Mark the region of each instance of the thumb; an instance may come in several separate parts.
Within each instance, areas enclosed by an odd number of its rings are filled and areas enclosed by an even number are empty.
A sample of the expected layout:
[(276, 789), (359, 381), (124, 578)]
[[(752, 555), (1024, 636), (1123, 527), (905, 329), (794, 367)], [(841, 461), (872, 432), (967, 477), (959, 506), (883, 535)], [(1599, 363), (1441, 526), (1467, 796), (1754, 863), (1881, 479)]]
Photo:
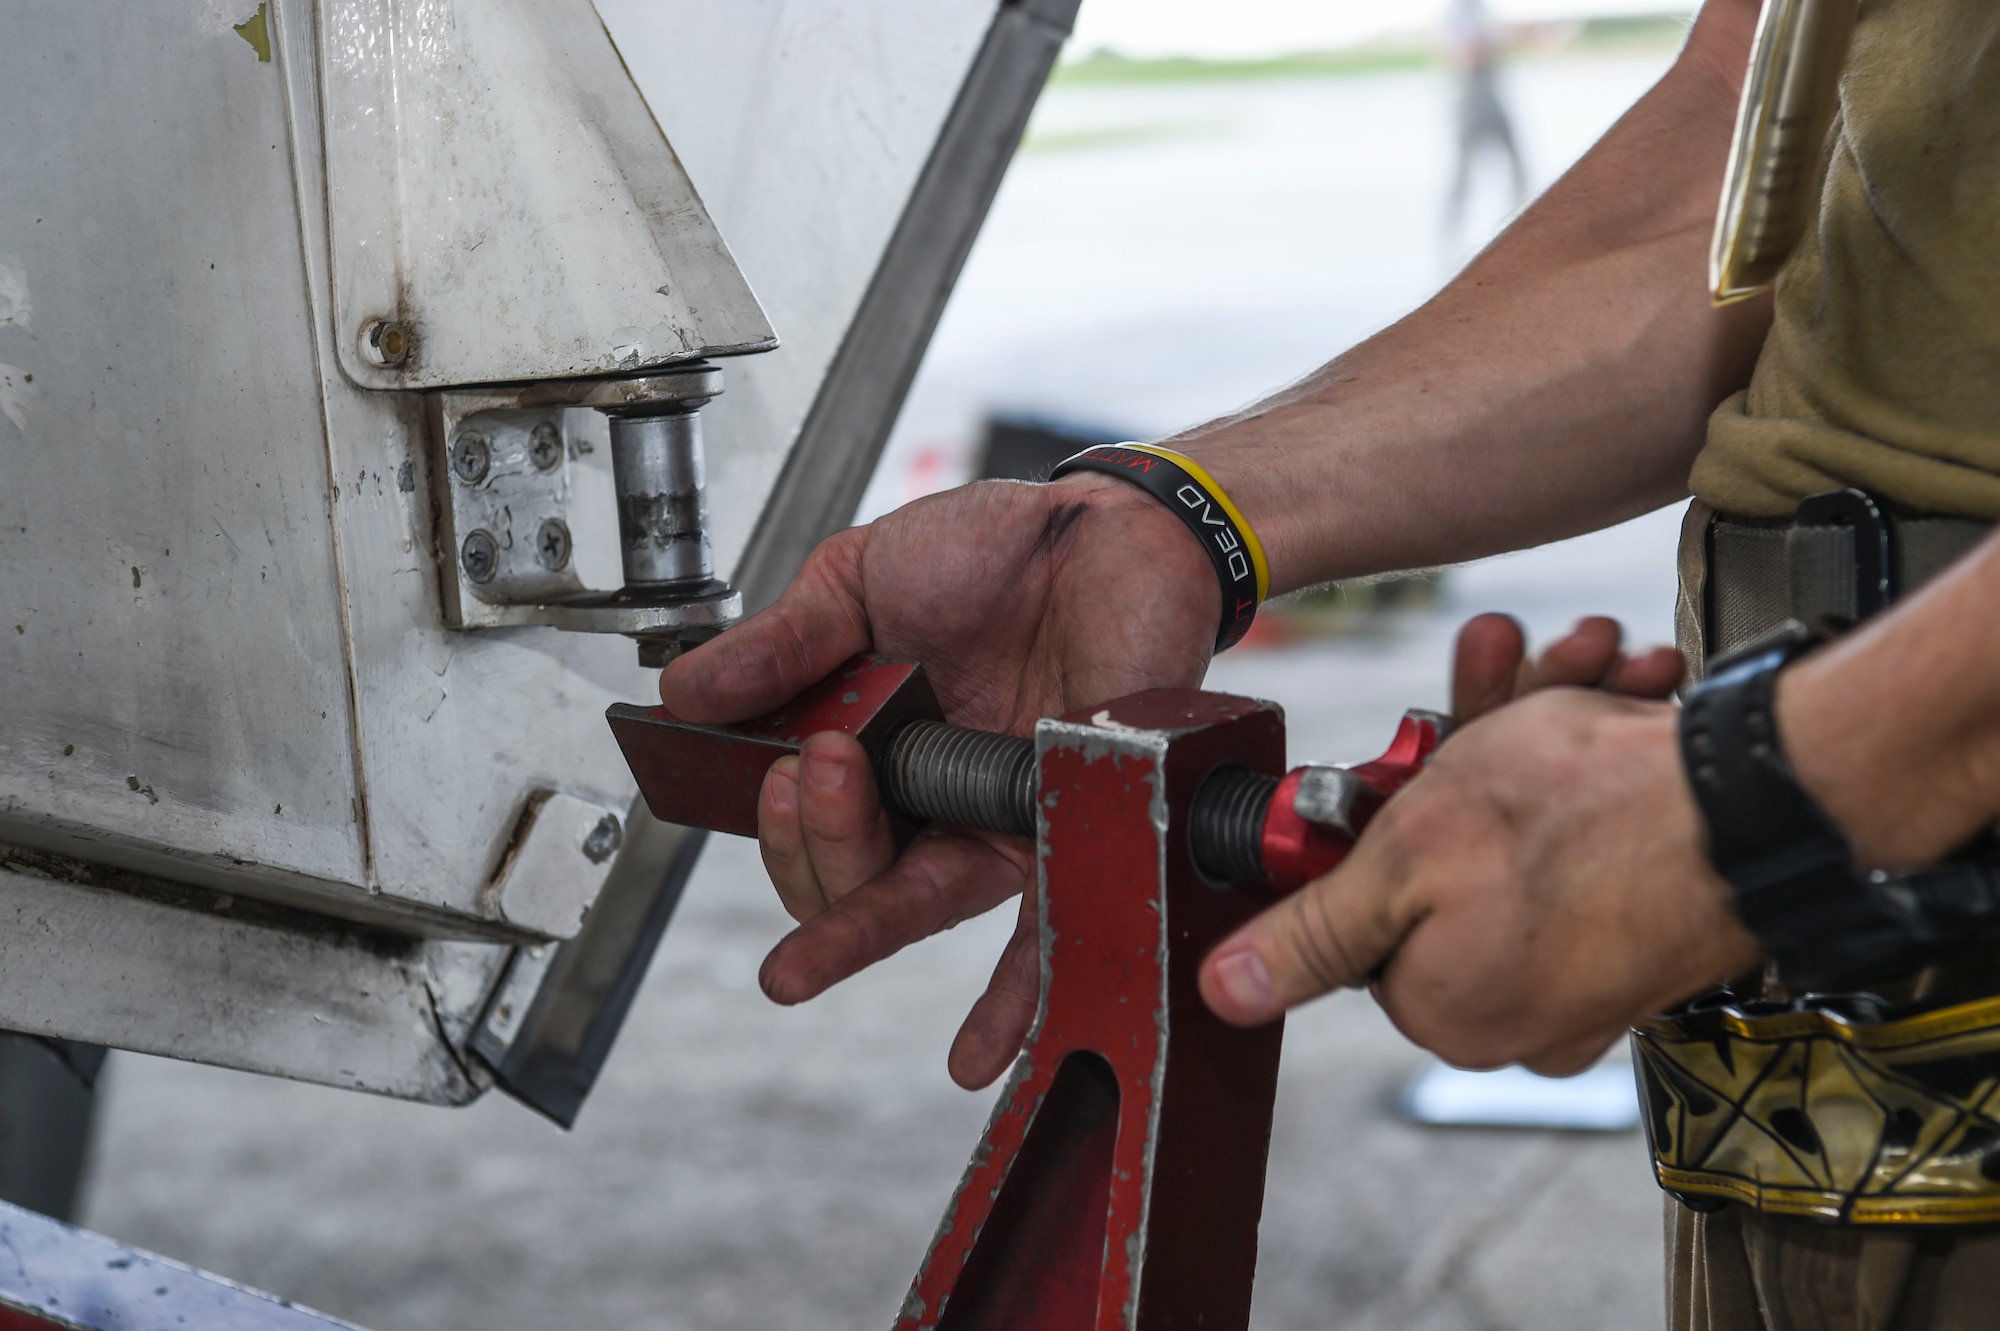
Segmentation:
[(1386, 881), (1356, 857), (1262, 913), (1217, 946), (1204, 961), (1199, 976), (1200, 993), (1211, 1010), (1230, 1024), (1249, 1026), (1271, 1021), (1291, 1008), (1334, 989), (1364, 985), (1400, 942), (1408, 927), (1391, 911)]

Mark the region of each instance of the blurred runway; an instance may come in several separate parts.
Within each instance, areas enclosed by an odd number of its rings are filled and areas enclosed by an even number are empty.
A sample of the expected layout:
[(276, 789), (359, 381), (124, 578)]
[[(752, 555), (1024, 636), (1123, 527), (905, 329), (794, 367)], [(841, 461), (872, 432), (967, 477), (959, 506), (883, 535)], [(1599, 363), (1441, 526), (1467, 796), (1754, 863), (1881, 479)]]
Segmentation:
[[(952, 1030), (983, 982), (1011, 922), (989, 917), (912, 950), (811, 1005), (780, 1011), (755, 990), (756, 963), (786, 927), (748, 843), (718, 840), (704, 860), (596, 1094), (569, 1135), (497, 1096), (461, 1112), (429, 1109), (135, 1056), (112, 1057), (87, 1225), (384, 1331), (610, 1326), (658, 1331), (814, 1331), (887, 1326), (992, 1102), (951, 1087), (942, 1065)], [(1449, 160), (1445, 76), (1421, 71), (1335, 79), (1051, 90), (965, 276), (868, 503), (876, 512), (962, 476), (980, 416), (991, 407), (1046, 410), (1151, 434), (1248, 401), (1399, 315), (1444, 277), (1436, 223)], [(1361, 995), (1344, 994), (1304, 1010), (1289, 1025), (1255, 1314), (1259, 1331), (1344, 1328), (1577, 1331), (1659, 1324), (1659, 1206), (1638, 1136), (1413, 1128), (1393, 1114), (1394, 1091), (1426, 1062)], [(1439, 607), (1358, 636), (1223, 658), (1210, 686), (1279, 699), (1289, 711), (1294, 757), (1361, 758), (1380, 750), (1403, 707), (1444, 703), (1445, 650), (1456, 623), (1475, 610), (1511, 610), (1544, 638), (1586, 611), (1618, 613), (1643, 641), (1669, 637), (1675, 515), (1666, 512), (1584, 539), (1452, 572)], [(1508, 71), (1524, 142), (1545, 183), (1666, 66), (1660, 53), (1537, 60)]]

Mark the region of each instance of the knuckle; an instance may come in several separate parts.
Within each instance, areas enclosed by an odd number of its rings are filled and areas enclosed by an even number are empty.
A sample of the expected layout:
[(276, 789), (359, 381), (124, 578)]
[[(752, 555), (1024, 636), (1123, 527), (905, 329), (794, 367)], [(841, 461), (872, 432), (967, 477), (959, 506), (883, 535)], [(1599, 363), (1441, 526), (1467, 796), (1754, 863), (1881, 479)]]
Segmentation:
[(846, 849), (867, 843), (873, 828), (872, 815), (880, 811), (845, 801), (827, 801), (808, 798), (802, 805), (802, 825), (808, 842), (829, 849)]
[(793, 920), (803, 923), (827, 910), (828, 902), (809, 866), (802, 863), (776, 863), (766, 856), (765, 866), (781, 904)]
[(758, 837), (760, 851), (768, 863), (773, 861), (788, 864), (804, 858), (804, 841), (797, 820), (788, 820), (776, 815), (760, 815)]
[(1427, 1048), (1440, 1059), (1455, 1068), (1479, 1070), (1488, 1070), (1504, 1066), (1510, 1061), (1508, 1057), (1498, 1053), (1491, 1042), (1464, 1032), (1445, 1030), (1428, 1039), (1417, 1038), (1417, 1043)]
[(894, 953), (908, 941), (884, 926), (878, 915), (850, 897), (830, 904), (826, 912), (826, 922), (840, 942), (838, 952), (844, 960), (842, 974), (851, 974)]
[(788, 808), (779, 805), (774, 798), (773, 784), (784, 777), (768, 777), (759, 799), (757, 811), (757, 840), (766, 854), (797, 855), (802, 845), (802, 824), (800, 812), (796, 805)]
[(805, 860), (804, 847), (797, 825), (776, 817), (760, 817), (758, 840), (760, 853), (767, 864), (788, 866)]
[(1511, 1038), (1509, 1021), (1495, 1018), (1488, 1004), (1479, 1003), (1474, 989), (1455, 975), (1439, 973), (1431, 964), (1414, 968), (1407, 959), (1392, 967), (1376, 986), (1375, 995), (1380, 1006), (1407, 1038), (1454, 1067), (1477, 1069), (1499, 1067), (1515, 1059), (1522, 1051)]
[[(1379, 846), (1421, 845), (1434, 840), (1443, 833), (1450, 813), (1450, 802), (1432, 797), (1433, 785), (1420, 779), (1401, 791), (1380, 810), (1367, 829)], [(1451, 774), (1447, 771), (1441, 776), (1448, 781)]]
[(759, 659), (740, 659), (748, 653), (747, 645), (731, 665), (744, 670), (772, 670), (779, 679), (804, 682), (811, 680), (814, 655), (812, 636), (793, 615), (774, 608), (770, 636), (756, 655)]
[(1298, 906), (1291, 912), (1290, 925), (1280, 935), (1289, 959), (1320, 991), (1329, 991), (1355, 982), (1361, 977), (1342, 940), (1331, 910), (1329, 889), (1322, 884), (1309, 889), (1298, 898)]

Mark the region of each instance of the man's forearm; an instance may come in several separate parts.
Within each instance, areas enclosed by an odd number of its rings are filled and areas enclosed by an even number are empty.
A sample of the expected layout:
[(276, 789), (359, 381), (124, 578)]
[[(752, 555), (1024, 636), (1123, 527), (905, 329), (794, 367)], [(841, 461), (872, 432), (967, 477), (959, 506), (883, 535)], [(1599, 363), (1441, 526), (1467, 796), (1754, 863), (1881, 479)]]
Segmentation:
[(1925, 588), (1866, 628), (1788, 668), (1780, 678), (1777, 696), (1780, 732), (1797, 778), (1846, 832), (1859, 862), (1868, 867), (1911, 868), (1941, 859), (2000, 815), (2000, 614), (2000, 538), (1995, 536)]
[(1189, 431), (1175, 444), (1201, 459), (1247, 513), (1271, 556), (1274, 591), (1334, 578), (1459, 561), (1576, 534), (1649, 510), (1680, 496), (1712, 406), (1746, 380), (1770, 316), (1763, 300), (1715, 311), (1705, 291), (1707, 245), (1757, 6), (1750, 0), (1710, 0), (1675, 68), (1614, 127), (1593, 151), (1433, 301), (1294, 387), (1239, 414)]

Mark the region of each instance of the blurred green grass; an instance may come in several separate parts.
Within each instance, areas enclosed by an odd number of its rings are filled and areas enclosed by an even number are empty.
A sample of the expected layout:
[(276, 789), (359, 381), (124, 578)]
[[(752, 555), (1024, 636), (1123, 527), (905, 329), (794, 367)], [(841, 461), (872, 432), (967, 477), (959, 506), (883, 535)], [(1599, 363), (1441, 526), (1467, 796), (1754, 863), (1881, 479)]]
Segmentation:
[[(1445, 62), (1441, 45), (1427, 34), (1418, 33), (1383, 39), (1351, 48), (1298, 52), (1265, 58), (1216, 60), (1190, 56), (1139, 58), (1102, 48), (1059, 63), (1050, 80), (1053, 86), (1117, 85), (1343, 77), (1439, 66)], [(1508, 52), (1515, 57), (1608, 50), (1673, 48), (1684, 39), (1693, 11), (1674, 9), (1651, 14), (1604, 16), (1566, 22), (1515, 25), (1507, 30)]]
[(1022, 142), (1020, 151), (1028, 153), (1070, 151), (1129, 147), (1215, 132), (1214, 127), (1188, 123), (1153, 123), (1120, 125), (1061, 131), (1031, 132)]

